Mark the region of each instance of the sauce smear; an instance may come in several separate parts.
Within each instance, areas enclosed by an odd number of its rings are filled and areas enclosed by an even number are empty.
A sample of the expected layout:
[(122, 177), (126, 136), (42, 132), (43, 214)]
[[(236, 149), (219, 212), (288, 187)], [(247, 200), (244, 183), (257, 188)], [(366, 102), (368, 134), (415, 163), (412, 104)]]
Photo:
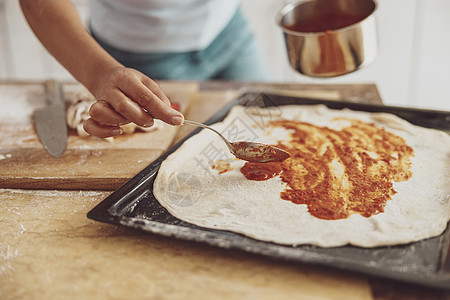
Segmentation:
[(412, 176), (410, 159), (414, 154), (413, 149), (407, 145), (402, 138), (372, 124), (352, 119), (344, 119), (351, 124), (339, 130), (334, 130), (327, 127), (321, 127), (306, 123), (284, 120), (270, 122), (272, 126), (283, 127), (292, 131), (290, 145), (280, 144), (276, 146), (290, 152), (290, 158), (280, 163), (262, 164), (246, 163), (240, 171), (250, 180), (267, 180), (279, 174), (283, 182), (287, 183), (287, 188), (281, 192), (281, 198), (297, 204), (306, 204), (310, 213), (320, 219), (333, 220), (347, 218), (352, 214), (357, 213), (365, 217), (369, 217), (384, 211), (385, 204), (396, 192), (393, 187), (393, 182), (407, 181)]
[(264, 163), (260, 163), (246, 162), (244, 166), (240, 170), (245, 177), (250, 180), (261, 181), (267, 180), (276, 176), (280, 174), (282, 171), (281, 163), (273, 162)]

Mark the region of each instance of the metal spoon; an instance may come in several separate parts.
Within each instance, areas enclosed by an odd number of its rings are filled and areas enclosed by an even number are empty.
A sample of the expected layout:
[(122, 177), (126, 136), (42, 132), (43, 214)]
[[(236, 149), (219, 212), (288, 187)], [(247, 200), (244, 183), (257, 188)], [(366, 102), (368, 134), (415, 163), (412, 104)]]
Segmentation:
[(257, 162), (261, 163), (266, 162), (280, 162), (290, 157), (289, 153), (277, 147), (270, 145), (259, 143), (249, 142), (243, 141), (230, 143), (223, 135), (213, 128), (201, 123), (196, 122), (187, 120), (184, 120), (184, 124), (202, 127), (210, 130), (218, 134), (221, 138), (226, 144), (232, 154), (238, 158), (251, 162)]

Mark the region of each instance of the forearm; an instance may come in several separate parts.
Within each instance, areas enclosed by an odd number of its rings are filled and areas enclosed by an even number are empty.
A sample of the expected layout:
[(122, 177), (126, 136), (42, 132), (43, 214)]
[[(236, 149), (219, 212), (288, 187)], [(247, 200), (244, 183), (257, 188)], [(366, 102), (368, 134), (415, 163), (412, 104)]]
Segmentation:
[(105, 76), (110, 73), (112, 69), (122, 66), (103, 49), (96, 42), (85, 29), (76, 9), (70, 0), (20, 0), (22, 10), (31, 28), (42, 43), (53, 56), (79, 81), (84, 85), (97, 97), (100, 91), (101, 86)]
[(124, 67), (106, 52), (91, 36), (84, 27), (76, 9), (70, 0), (20, 0), (23, 12), (33, 31), (48, 50), (63, 66), (95, 96), (98, 101), (91, 106), (90, 113), (91, 118), (84, 123), (85, 130), (91, 134), (100, 137), (106, 137), (120, 134), (120, 126), (129, 122), (133, 122), (142, 126), (152, 126), (154, 117), (174, 125), (179, 125), (183, 123), (183, 117), (181, 113), (171, 108), (169, 99), (154, 81), (138, 71)]

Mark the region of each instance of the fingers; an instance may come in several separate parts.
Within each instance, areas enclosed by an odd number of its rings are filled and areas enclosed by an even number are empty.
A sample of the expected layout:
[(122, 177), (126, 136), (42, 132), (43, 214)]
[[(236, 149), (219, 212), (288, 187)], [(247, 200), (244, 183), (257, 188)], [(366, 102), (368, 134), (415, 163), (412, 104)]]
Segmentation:
[[(155, 102), (155, 107), (151, 107), (149, 108), (153, 115), (170, 124), (175, 125), (182, 125), (184, 121), (184, 116), (177, 110), (172, 107), (170, 101), (164, 93), (156, 82), (148, 78), (144, 78), (143, 83), (146, 87), (152, 91), (165, 105), (159, 102)], [(145, 107), (143, 103), (141, 105)]]
[(140, 126), (149, 127), (154, 124), (153, 118), (159, 119), (167, 123), (174, 125), (181, 125), (184, 120), (184, 116), (178, 111), (172, 108), (169, 99), (161, 89), (157, 83), (138, 71), (126, 68), (116, 69), (110, 75), (109, 80), (102, 85), (97, 96), (98, 101), (91, 106), (90, 113), (91, 118), (84, 123), (84, 129), (92, 135), (99, 137), (107, 137), (117, 135), (121, 133), (120, 126), (128, 123), (133, 122)]
[[(105, 89), (101, 96), (104, 101), (108, 103), (113, 110), (119, 115), (123, 116), (125, 119), (133, 122), (140, 126), (149, 127), (153, 124), (153, 120), (152, 116), (143, 110), (137, 103), (133, 101), (123, 93), (123, 91), (116, 87), (111, 87), (106, 89)], [(91, 117), (100, 123), (104, 123), (98, 119), (91, 115)], [(112, 124), (116, 125), (117, 123), (104, 122), (107, 124)]]
[(160, 87), (157, 82), (147, 77), (143, 77), (141, 81), (149, 90), (153, 91), (154, 94), (165, 103), (170, 106), (170, 101), (163, 91), (160, 88)]
[(92, 119), (101, 124), (106, 125), (113, 125), (117, 126), (124, 125), (131, 122), (115, 111), (106, 101), (100, 100), (92, 105), (90, 109), (89, 113)]
[(129, 97), (139, 104), (143, 108), (148, 112), (154, 117), (170, 124), (175, 125), (180, 125), (182, 120), (182, 114), (174, 109), (170, 106), (170, 102), (167, 103), (155, 94), (154, 91), (150, 91), (143, 83), (142, 85), (131, 91), (130, 92)]
[(104, 125), (100, 124), (91, 118), (84, 122), (83, 127), (86, 132), (92, 135), (97, 137), (104, 138), (116, 136), (121, 134), (122, 132), (121, 128), (118, 126), (114, 126)]
[[(133, 70), (134, 72), (127, 70), (130, 72), (122, 72), (115, 76), (115, 83), (120, 90), (130, 99), (153, 117), (173, 125), (181, 125), (183, 119), (183, 115), (175, 109), (171, 108), (169, 99), (167, 97), (159, 87), (156, 82), (137, 71)], [(116, 107), (114, 107), (117, 111), (129, 119), (134, 121), (133, 117), (131, 119), (124, 115), (125, 111), (120, 110)], [(137, 121), (139, 116), (136, 111), (136, 119)]]

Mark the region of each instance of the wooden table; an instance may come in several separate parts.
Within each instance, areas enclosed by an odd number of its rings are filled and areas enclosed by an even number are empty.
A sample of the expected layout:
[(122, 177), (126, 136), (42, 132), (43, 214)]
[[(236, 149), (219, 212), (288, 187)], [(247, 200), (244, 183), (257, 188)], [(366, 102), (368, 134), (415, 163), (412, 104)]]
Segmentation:
[[(66, 153), (59, 159), (52, 158), (36, 145), (36, 141), (24, 143), (0, 140), (0, 167), (10, 164), (11, 168), (20, 166), (29, 172), (26, 180), (21, 180), (17, 169), (10, 174), (0, 174), (0, 230), (0, 299), (7, 299), (383, 299), (445, 299), (450, 297), (441, 291), (361, 275), (329, 268), (287, 263), (236, 251), (219, 249), (204, 245), (157, 236), (130, 229), (96, 222), (86, 218), (86, 213), (115, 189), (162, 153), (172, 143), (182, 138), (189, 130), (182, 127), (176, 132), (165, 132), (164, 144), (158, 139), (158, 147), (150, 145), (153, 140), (151, 133), (123, 137), (112, 145), (93, 139), (80, 140), (72, 135)], [(189, 119), (203, 121), (242, 92), (252, 90), (264, 90), (301, 96), (380, 103), (381, 99), (374, 85), (314, 85), (207, 82), (202, 83), (168, 82), (165, 87), (168, 94), (189, 93), (189, 97), (181, 95), (180, 99), (188, 99), (185, 114)], [(109, 176), (98, 174), (99, 162), (107, 166)], [(32, 150), (35, 156), (14, 157)], [(67, 168), (73, 165), (71, 175), (63, 168), (62, 160)], [(122, 151), (122, 159), (114, 155), (114, 151)], [(6, 155), (17, 148), (21, 150), (12, 155)], [(34, 179), (42, 185), (29, 185)], [(83, 190), (83, 182), (92, 188)], [(148, 144), (147, 148), (140, 145), (140, 140)], [(70, 187), (70, 178), (77, 182)], [(7, 128), (0, 123), (0, 131)], [(36, 172), (41, 172), (39, 176), (32, 175)]]

